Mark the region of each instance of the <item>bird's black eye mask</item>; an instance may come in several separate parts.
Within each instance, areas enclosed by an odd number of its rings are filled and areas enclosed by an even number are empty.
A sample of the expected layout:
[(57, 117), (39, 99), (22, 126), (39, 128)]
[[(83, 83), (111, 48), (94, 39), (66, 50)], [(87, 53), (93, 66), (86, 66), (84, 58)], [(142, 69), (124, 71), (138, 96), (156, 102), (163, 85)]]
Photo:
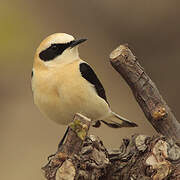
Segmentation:
[(39, 56), (41, 60), (45, 61), (49, 61), (52, 60), (63, 53), (64, 50), (71, 46), (71, 44), (75, 41), (70, 41), (72, 42), (61, 44), (53, 44), (48, 48), (44, 50), (41, 52), (40, 52)]

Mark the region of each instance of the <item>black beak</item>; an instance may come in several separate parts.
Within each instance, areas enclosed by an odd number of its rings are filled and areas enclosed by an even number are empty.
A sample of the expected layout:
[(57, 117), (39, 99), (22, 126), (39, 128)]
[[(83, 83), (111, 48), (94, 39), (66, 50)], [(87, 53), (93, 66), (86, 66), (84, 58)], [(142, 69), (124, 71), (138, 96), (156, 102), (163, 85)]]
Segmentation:
[(87, 39), (80, 39), (78, 40), (73, 40), (70, 45), (71, 49), (72, 48), (76, 46), (81, 43), (85, 42)]

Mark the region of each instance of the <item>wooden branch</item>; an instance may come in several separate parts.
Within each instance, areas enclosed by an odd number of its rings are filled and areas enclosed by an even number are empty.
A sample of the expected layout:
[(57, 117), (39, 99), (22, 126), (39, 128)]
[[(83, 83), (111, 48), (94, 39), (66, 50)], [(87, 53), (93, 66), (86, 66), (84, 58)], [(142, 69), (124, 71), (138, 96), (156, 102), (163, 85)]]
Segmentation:
[(73, 167), (72, 163), (68, 158), (72, 157), (73, 155), (78, 154), (81, 150), (83, 142), (87, 135), (91, 122), (88, 118), (80, 114), (76, 114), (72, 123), (70, 123), (69, 127), (70, 127), (64, 144), (58, 150), (50, 161), (42, 169), (44, 170), (46, 179), (49, 180), (56, 180), (66, 178), (66, 179), (70, 179), (74, 177), (75, 175), (75, 170)]
[(180, 148), (171, 140), (169, 140), (164, 137), (151, 137), (144, 135), (133, 135), (131, 139), (124, 139), (121, 147), (114, 150), (107, 150), (100, 139), (92, 135), (86, 137), (82, 145), (80, 145), (82, 142), (81, 138), (77, 138), (74, 131), (71, 136), (69, 133), (69, 139), (68, 144), (65, 143), (66, 149), (70, 148), (74, 145), (74, 138), (80, 141), (77, 143), (79, 151), (74, 152), (67, 155), (62, 149), (56, 153), (56, 154), (44, 168), (47, 180), (169, 180), (167, 179), (176, 180), (180, 180)]
[(176, 142), (180, 140), (180, 124), (177, 120), (168, 106), (165, 101), (164, 101), (157, 88), (150, 78), (145, 72), (143, 68), (140, 65), (136, 58), (128, 47), (127, 45), (121, 45), (113, 51), (110, 55), (110, 61), (115, 70), (121, 74), (130, 87), (133, 93), (135, 98), (139, 104), (144, 113), (146, 117), (156, 130), (159, 133), (169, 138), (173, 138)]

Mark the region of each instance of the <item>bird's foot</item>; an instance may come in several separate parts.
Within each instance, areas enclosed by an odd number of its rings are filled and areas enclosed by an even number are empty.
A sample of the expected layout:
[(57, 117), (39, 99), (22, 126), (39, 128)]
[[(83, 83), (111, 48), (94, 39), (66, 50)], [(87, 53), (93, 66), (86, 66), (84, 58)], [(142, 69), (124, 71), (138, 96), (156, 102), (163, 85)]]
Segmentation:
[(50, 162), (52, 158), (57, 154), (55, 153), (50, 155), (49, 155), (47, 159), (49, 162)]
[(101, 124), (100, 120), (98, 120), (92, 123), (92, 127), (98, 128), (102, 125)]
[(58, 151), (60, 149), (63, 144), (69, 130), (69, 126), (68, 126), (65, 133), (63, 137), (58, 145)]

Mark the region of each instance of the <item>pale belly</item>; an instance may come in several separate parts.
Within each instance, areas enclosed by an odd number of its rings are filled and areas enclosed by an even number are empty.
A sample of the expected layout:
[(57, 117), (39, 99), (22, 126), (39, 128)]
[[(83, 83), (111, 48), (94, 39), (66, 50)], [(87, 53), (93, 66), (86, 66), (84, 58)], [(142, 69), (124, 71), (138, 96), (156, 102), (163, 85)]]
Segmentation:
[[(111, 111), (108, 105), (103, 99), (98, 96), (93, 88), (89, 88), (81, 86), (79, 87), (74, 86), (74, 88), (72, 88), (68, 87), (68, 83), (59, 89), (59, 94), (46, 92), (37, 93), (39, 92), (34, 92), (34, 101), (42, 113), (50, 119), (54, 121), (59, 124), (63, 124), (66, 125), (70, 123), (73, 119), (73, 118), (76, 113), (80, 113), (88, 117), (92, 120), (100, 120), (105, 118), (109, 116), (111, 112)], [(85, 83), (84, 86), (88, 86)], [(71, 87), (73, 87), (72, 84)]]

